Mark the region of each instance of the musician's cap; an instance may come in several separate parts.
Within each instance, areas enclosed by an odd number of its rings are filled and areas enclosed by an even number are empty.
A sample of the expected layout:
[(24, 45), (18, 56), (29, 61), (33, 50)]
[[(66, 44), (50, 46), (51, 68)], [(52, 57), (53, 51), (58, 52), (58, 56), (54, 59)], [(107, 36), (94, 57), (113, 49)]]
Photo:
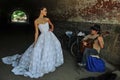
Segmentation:
[(95, 30), (99, 32), (101, 31), (100, 26), (101, 25), (95, 24), (93, 27), (92, 25), (90, 29)]

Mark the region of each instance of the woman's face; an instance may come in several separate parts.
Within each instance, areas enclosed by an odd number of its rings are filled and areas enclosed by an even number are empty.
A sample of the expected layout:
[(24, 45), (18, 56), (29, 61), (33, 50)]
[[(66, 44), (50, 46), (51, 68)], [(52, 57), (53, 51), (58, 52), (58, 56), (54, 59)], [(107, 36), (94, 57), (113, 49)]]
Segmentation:
[(43, 16), (47, 16), (47, 9), (45, 8), (44, 7), (42, 11), (41, 9), (41, 13)]

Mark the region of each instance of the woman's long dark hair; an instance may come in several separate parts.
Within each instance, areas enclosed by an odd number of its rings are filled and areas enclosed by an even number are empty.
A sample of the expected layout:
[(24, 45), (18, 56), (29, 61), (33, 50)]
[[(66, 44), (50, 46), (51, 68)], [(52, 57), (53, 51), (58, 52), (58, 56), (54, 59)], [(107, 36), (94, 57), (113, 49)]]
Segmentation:
[(43, 6), (40, 8), (40, 11), (44, 9), (45, 8), (47, 7)]

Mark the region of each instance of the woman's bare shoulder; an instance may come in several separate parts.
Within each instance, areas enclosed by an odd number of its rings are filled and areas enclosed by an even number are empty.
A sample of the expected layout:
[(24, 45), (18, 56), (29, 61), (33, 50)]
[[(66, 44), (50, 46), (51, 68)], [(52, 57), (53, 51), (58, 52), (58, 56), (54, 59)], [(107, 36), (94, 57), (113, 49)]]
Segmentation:
[(34, 21), (34, 23), (38, 23), (39, 21), (37, 17)]
[(45, 17), (45, 20), (49, 21), (50, 19), (47, 17)]

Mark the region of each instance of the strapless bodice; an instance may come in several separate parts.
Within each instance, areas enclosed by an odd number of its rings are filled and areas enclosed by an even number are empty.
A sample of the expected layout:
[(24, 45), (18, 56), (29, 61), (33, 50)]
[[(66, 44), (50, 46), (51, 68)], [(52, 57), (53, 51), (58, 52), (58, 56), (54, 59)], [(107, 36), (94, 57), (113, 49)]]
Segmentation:
[(49, 30), (49, 26), (48, 22), (47, 22), (43, 24), (39, 24), (38, 27), (41, 33), (48, 32)]

